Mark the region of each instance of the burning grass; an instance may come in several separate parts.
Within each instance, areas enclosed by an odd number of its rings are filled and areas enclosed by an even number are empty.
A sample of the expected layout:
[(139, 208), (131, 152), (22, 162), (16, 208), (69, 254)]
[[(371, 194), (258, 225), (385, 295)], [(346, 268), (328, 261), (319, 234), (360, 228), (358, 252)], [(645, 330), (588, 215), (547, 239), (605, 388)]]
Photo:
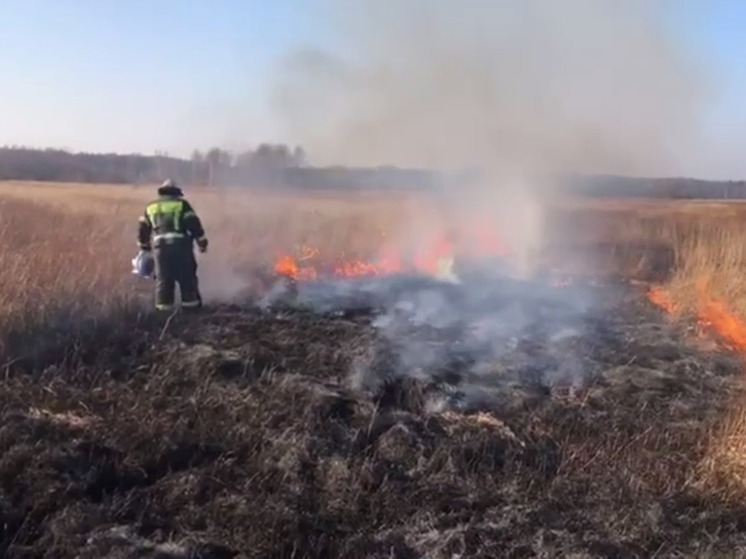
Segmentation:
[[(616, 218), (609, 220), (614, 237), (621, 242), (635, 243), (641, 240), (652, 246), (665, 247), (670, 255), (664, 270), (655, 279), (659, 282), (648, 290), (648, 298), (668, 314), (693, 323), (698, 336), (713, 336), (722, 344), (746, 359), (746, 284), (743, 280), (743, 272), (746, 267), (746, 237), (742, 225), (746, 212), (746, 205), (738, 203), (698, 202), (651, 203), (615, 208)], [(720, 422), (709, 431), (703, 431), (702, 440), (706, 450), (693, 475), (692, 483), (707, 492), (727, 501), (742, 501), (746, 491), (746, 393), (741, 379), (739, 389), (728, 396), (726, 410)]]
[[(218, 306), (198, 317), (156, 318), (143, 311), (152, 287), (128, 275), (137, 218), (151, 190), (10, 185), (1, 187), (3, 367), (0, 386), (0, 555), (6, 557), (249, 557), (367, 557), (678, 556), (728, 556), (745, 543), (743, 496), (743, 400), (737, 388), (742, 362), (720, 349), (687, 342), (686, 318), (699, 317), (701, 331), (713, 331), (734, 349), (742, 350), (743, 288), (737, 271), (742, 265), (740, 205), (576, 203), (552, 212), (543, 257), (549, 270), (563, 264), (570, 278), (534, 289), (517, 282), (495, 290), (497, 309), (523, 308), (523, 323), (500, 337), (490, 334), (492, 353), (476, 364), (464, 358), (465, 322), (385, 332), (365, 304), (345, 317), (284, 307), (260, 310), (240, 303), (258, 268), (271, 276), (279, 263), (290, 265), (302, 296), (322, 274), (357, 276), (410, 268), (432, 274), (449, 254), (434, 235), (433, 250), (386, 258), (388, 242), (406, 224), (407, 201), (306, 199), (302, 201), (251, 194), (200, 193), (189, 196), (205, 219), (213, 250), (200, 260), (203, 285), (214, 297), (236, 297), (237, 306)], [(669, 321), (630, 286), (586, 286), (579, 277), (590, 274), (657, 281), (650, 299), (685, 321)], [(547, 318), (573, 302), (576, 291), (594, 293), (592, 311), (572, 311), (574, 334)], [(483, 290), (478, 278), (441, 289), (467, 300)], [(413, 362), (400, 349), (402, 339), (417, 341), (418, 374), (402, 374)], [(567, 385), (557, 371), (571, 364), (583, 371), (582, 382)], [(488, 256), (504, 256), (498, 244), (486, 242)]]

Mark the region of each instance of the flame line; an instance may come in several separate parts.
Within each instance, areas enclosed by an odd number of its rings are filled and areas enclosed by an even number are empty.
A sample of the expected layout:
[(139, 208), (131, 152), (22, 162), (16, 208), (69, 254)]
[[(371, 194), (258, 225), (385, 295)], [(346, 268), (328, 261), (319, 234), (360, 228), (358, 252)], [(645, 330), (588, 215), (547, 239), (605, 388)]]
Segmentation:
[[(698, 302), (697, 319), (700, 326), (706, 330), (714, 330), (728, 348), (746, 354), (746, 322), (731, 312), (723, 301), (713, 297), (706, 292), (706, 282), (697, 282)], [(668, 313), (673, 315), (678, 309), (670, 294), (665, 288), (658, 286), (648, 291), (648, 299)]]

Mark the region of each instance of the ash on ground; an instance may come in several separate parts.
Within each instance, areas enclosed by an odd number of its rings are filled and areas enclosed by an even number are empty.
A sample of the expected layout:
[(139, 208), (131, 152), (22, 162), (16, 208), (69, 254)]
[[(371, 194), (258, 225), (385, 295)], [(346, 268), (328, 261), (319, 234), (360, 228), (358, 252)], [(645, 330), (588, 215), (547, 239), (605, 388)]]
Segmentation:
[(465, 281), (441, 280), (424, 276), (391, 275), (367, 278), (337, 278), (325, 281), (278, 283), (262, 300), (261, 307), (276, 312), (292, 308), (327, 316), (368, 318), (377, 335), (369, 350), (358, 356), (351, 365), (349, 384), (354, 389), (377, 391), (386, 383), (415, 380), (422, 384), (429, 409), (440, 410), (451, 409), (475, 411), (481, 409), (501, 411), (557, 389), (572, 395), (596, 372), (587, 359), (589, 340), (602, 334), (593, 320), (594, 300), (602, 294), (598, 288), (581, 282), (559, 286), (554, 282), (520, 281), (503, 276), (471, 277)]
[[(704, 352), (687, 342), (676, 327), (639, 295), (617, 287), (553, 287), (506, 280), (446, 285), (421, 278), (344, 285), (298, 284), (298, 298), (284, 304), (222, 306), (194, 315), (132, 317), (101, 324), (82, 338), (61, 338), (58, 350), (15, 361), (0, 378), (0, 556), (9, 558), (166, 557), (386, 558), (735, 556), (746, 545), (745, 508), (699, 492), (690, 482), (706, 450), (702, 437), (721, 417), (742, 367), (739, 359), (721, 351)], [(571, 399), (551, 392), (565, 379), (582, 379)]]

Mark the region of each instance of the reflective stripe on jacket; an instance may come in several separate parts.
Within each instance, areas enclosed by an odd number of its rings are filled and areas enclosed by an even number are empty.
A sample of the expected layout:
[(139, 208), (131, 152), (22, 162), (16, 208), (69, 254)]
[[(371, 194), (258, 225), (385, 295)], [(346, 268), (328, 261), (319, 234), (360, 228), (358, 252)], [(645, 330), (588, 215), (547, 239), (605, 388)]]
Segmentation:
[(187, 200), (171, 197), (162, 197), (146, 206), (144, 214), (140, 217), (139, 224), (138, 241), (141, 246), (149, 244), (152, 233), (155, 246), (163, 242), (170, 243), (189, 237), (196, 239), (204, 238), (205, 234), (200, 220)]

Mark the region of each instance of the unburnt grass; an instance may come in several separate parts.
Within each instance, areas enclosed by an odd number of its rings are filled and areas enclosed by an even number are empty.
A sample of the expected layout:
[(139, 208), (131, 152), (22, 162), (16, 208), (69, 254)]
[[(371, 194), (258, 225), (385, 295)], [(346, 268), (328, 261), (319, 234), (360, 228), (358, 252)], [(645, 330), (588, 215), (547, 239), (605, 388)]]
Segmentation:
[[(403, 373), (395, 348), (363, 313), (344, 318), (291, 309), (262, 310), (253, 306), (217, 306), (197, 315), (162, 317), (129, 315), (57, 345), (58, 354), (7, 366), (0, 385), (0, 552), (3, 557), (509, 557), (554, 556), (597, 557), (733, 556), (746, 542), (746, 508), (725, 504), (697, 490), (695, 475), (705, 449), (702, 434), (715, 423), (741, 369), (738, 359), (718, 351), (706, 352), (684, 341), (683, 333), (638, 294), (615, 288), (616, 297), (607, 297), (584, 317), (584, 335), (565, 346), (564, 356), (582, 365), (582, 381), (574, 386), (553, 385), (552, 371), (562, 365), (550, 333), (514, 342), (481, 375), (481, 385), (458, 359), (414, 377)], [(355, 373), (362, 365), (367, 382), (357, 382)]]

